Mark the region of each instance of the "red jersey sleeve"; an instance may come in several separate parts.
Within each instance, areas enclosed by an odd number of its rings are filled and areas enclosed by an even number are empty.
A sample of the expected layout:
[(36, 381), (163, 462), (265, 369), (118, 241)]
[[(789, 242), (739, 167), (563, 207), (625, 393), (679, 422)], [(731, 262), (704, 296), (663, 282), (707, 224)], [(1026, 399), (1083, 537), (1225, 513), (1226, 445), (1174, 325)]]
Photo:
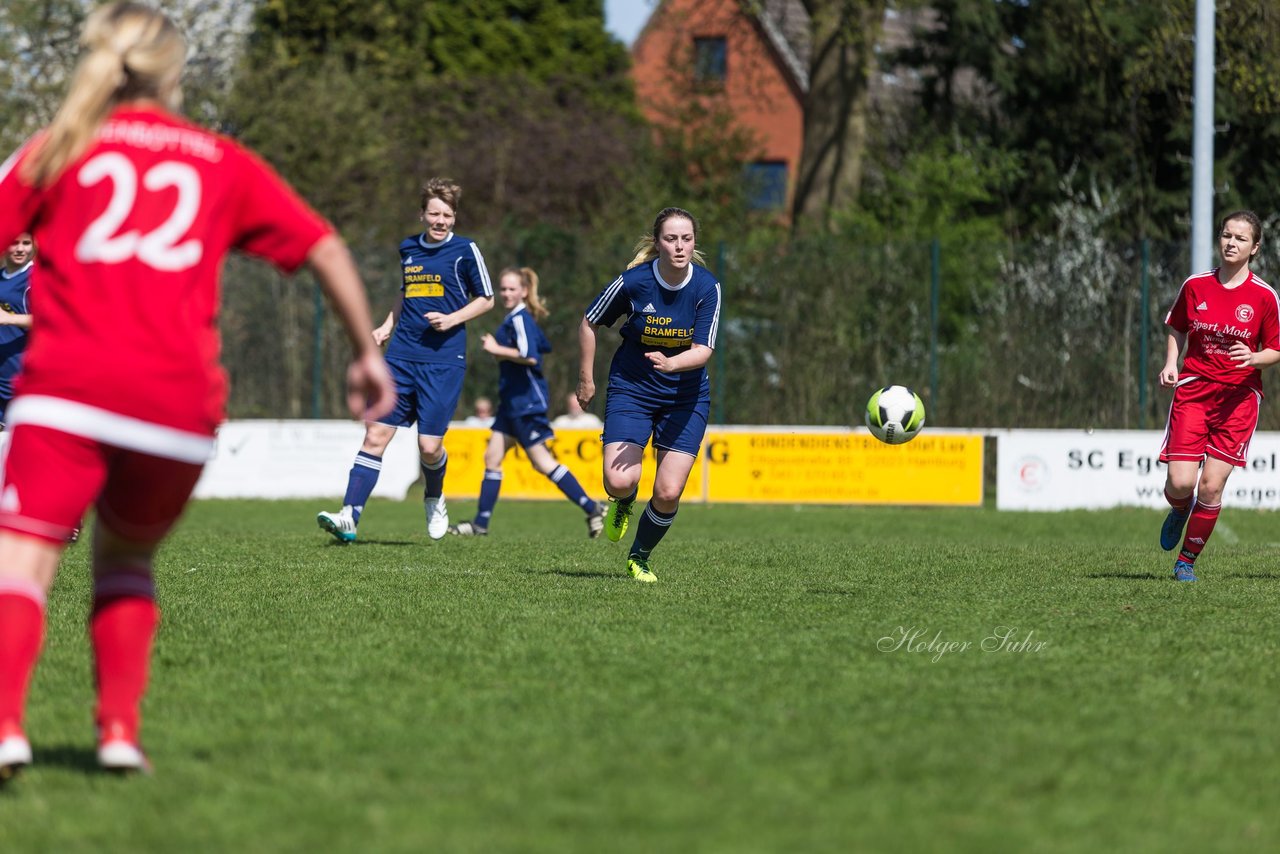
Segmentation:
[(18, 235), (32, 230), (39, 209), (40, 195), (35, 189), (19, 179), (19, 165), (27, 154), (33, 150), (34, 137), (18, 149), (0, 167), (0, 247), (7, 247)]
[(233, 245), (243, 252), (269, 260), (286, 273), (292, 273), (304, 263), (308, 254), (317, 242), (334, 231), (333, 227), (307, 204), (273, 169), (256, 155), (245, 149), (237, 147), (242, 163), (241, 188), (238, 215)]
[(1280, 351), (1280, 306), (1275, 291), (1268, 286), (1264, 286), (1270, 298), (1262, 300), (1261, 319), (1257, 345), (1259, 349), (1271, 349)]
[(1165, 323), (1177, 332), (1186, 333), (1189, 327), (1187, 306), (1188, 278), (1181, 286), (1173, 304), (1165, 318)]

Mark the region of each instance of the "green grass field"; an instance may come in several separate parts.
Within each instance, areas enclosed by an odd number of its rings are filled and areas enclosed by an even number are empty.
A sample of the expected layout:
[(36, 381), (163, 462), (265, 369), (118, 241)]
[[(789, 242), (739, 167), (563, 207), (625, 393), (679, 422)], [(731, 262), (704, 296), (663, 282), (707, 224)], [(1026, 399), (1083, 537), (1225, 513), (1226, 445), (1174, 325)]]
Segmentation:
[[(198, 502), (164, 550), (158, 572), (162, 615), (143, 733), (156, 775), (121, 780), (93, 768), (85, 544), (70, 550), (50, 601), (49, 639), (33, 685), (27, 724), (38, 762), (0, 793), (0, 851), (638, 851), (1252, 851), (1280, 849), (1277, 651), (1280, 647), (1280, 517), (1227, 508), (1194, 585), (1168, 580), (1172, 559), (1155, 545), (1161, 514), (1137, 509), (1105, 513), (1002, 514), (990, 509), (686, 507), (653, 561), (660, 583), (642, 586), (622, 574), (625, 546), (587, 540), (580, 514), (563, 503), (503, 503), (488, 539), (427, 541), (418, 502), (373, 502), (355, 546), (333, 544), (313, 523), (324, 502)], [(969, 642), (943, 653), (894, 646), (917, 630), (915, 645)], [(983, 650), (1004, 626), (1015, 649)], [(470, 518), (471, 504), (453, 504), (454, 519)]]

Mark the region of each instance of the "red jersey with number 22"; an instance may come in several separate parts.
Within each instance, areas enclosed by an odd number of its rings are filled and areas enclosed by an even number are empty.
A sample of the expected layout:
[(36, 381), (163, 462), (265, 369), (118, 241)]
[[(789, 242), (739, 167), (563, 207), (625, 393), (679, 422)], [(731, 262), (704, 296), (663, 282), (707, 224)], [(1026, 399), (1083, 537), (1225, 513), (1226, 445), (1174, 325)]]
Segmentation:
[(1268, 349), (1280, 350), (1280, 303), (1275, 290), (1251, 272), (1241, 285), (1228, 289), (1219, 281), (1216, 270), (1189, 277), (1183, 284), (1165, 320), (1167, 326), (1187, 335), (1187, 345), (1179, 381), (1198, 377), (1223, 384), (1248, 386), (1262, 394), (1261, 371), (1255, 368), (1242, 368), (1228, 356), (1231, 345), (1241, 340), (1253, 351)]
[(240, 145), (155, 107), (131, 105), (113, 111), (89, 149), (46, 188), (31, 187), (20, 178), (20, 163), (33, 149), (29, 143), (0, 168), (0, 245), (7, 245), (19, 232), (32, 231), (39, 250), (37, 265), (40, 284), (30, 303), (35, 326), (16, 394), (59, 398), (162, 426), (212, 437), (225, 412), (226, 380), (220, 365), (216, 317), (220, 296), (219, 276), (225, 254), (233, 248), (267, 259), (288, 273), (302, 265), (313, 245), (333, 230), (262, 161)]

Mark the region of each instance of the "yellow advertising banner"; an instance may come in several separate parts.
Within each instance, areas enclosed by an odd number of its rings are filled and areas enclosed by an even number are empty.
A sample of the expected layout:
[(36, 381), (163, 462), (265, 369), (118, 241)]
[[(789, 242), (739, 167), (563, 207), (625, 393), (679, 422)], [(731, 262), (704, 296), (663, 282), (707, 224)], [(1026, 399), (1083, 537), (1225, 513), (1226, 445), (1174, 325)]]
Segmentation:
[(714, 502), (947, 505), (981, 505), (983, 488), (983, 439), (982, 435), (924, 433), (905, 445), (886, 445), (862, 430), (821, 431), (711, 428), (706, 438), (707, 500)]
[[(983, 436), (976, 434), (926, 432), (905, 445), (886, 446), (865, 431), (812, 428), (713, 427), (708, 430), (698, 464), (693, 468), (683, 500), (721, 502), (930, 505), (981, 505), (983, 494)], [(451, 498), (476, 498), (484, 472), (484, 452), (491, 432), (485, 428), (451, 427), (446, 440), (450, 458), (446, 494)], [(603, 499), (600, 431), (561, 429), (549, 445), (561, 463), (571, 471), (589, 495)], [(534, 468), (518, 446), (509, 452), (503, 466), (502, 498), (519, 499), (564, 499), (557, 487)], [(651, 446), (646, 449), (640, 496), (651, 494), (655, 465)]]

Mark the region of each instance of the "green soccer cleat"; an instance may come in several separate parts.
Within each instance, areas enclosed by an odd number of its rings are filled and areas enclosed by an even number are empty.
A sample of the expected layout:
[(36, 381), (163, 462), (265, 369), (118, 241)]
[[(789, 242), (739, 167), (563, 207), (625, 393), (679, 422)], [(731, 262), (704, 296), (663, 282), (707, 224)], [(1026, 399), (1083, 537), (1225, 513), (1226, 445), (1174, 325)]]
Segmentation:
[(647, 559), (633, 556), (628, 559), (627, 567), (630, 575), (640, 582), (651, 583), (658, 581), (656, 575), (651, 571)]
[(613, 542), (619, 542), (627, 530), (634, 505), (634, 501), (623, 503), (618, 499), (612, 497), (608, 504), (608, 508), (604, 522), (605, 533), (608, 539)]

